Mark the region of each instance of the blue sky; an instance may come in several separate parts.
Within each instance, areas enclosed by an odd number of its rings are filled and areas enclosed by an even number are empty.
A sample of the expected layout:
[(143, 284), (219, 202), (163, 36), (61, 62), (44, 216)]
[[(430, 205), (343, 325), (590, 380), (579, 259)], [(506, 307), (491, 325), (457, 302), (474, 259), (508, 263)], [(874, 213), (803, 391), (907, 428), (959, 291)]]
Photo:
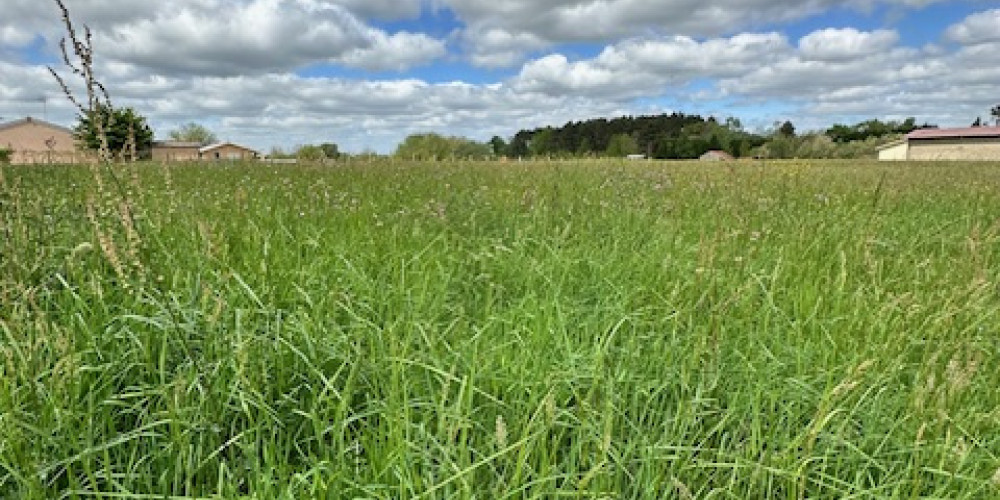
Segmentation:
[[(594, 117), (679, 112), (739, 117), (748, 128), (761, 129), (790, 118), (800, 130), (818, 130), (835, 123), (871, 118), (900, 119), (910, 116), (945, 126), (965, 126), (1000, 102), (1000, 5), (982, 0), (453, 0), (177, 0), (155, 3), (140, 0), (65, 0), (75, 19), (94, 28), (98, 72), (118, 104), (133, 106), (148, 117), (159, 137), (187, 122), (205, 123), (221, 137), (262, 149), (334, 141), (347, 151), (391, 151), (408, 133), (435, 132), (486, 140), (493, 135), (510, 136), (519, 130)], [(0, 118), (9, 119), (30, 115), (72, 125), (74, 112), (43, 65), (56, 63), (61, 28), (54, 0), (5, 0), (5, 14), (0, 20)]]

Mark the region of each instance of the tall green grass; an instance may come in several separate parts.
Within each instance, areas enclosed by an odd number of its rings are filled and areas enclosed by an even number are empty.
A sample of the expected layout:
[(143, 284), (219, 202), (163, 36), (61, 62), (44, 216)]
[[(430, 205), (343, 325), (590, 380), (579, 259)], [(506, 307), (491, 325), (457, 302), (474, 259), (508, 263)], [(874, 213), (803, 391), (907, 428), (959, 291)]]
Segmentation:
[(1000, 164), (783, 163), (730, 165), (580, 162), (576, 163), (386, 164), (331, 168), (242, 165), (120, 167), (113, 176), (80, 167), (0, 166), (0, 498), (788, 498), (992, 498), (1000, 496), (1000, 288)]

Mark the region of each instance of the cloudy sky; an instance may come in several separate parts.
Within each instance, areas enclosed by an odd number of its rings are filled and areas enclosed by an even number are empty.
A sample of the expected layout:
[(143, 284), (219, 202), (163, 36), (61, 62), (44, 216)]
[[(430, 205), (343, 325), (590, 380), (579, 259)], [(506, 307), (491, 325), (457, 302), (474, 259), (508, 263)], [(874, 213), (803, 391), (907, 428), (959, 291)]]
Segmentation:
[[(485, 140), (494, 135), (508, 137), (518, 130), (594, 117), (672, 112), (739, 117), (749, 129), (763, 129), (778, 120), (791, 119), (801, 131), (869, 118), (898, 119), (910, 116), (944, 126), (966, 126), (1000, 102), (1000, 3), (989, 0), (169, 0), (65, 0), (75, 20), (93, 28), (97, 70), (117, 105), (130, 105), (146, 115), (160, 138), (187, 121), (204, 124), (223, 138), (261, 149), (333, 141), (346, 151), (391, 151), (406, 134), (430, 131)], [(57, 44), (63, 33), (55, 0), (4, 0), (0, 22), (0, 120), (31, 115), (72, 126), (73, 111), (44, 67), (61, 65)]]

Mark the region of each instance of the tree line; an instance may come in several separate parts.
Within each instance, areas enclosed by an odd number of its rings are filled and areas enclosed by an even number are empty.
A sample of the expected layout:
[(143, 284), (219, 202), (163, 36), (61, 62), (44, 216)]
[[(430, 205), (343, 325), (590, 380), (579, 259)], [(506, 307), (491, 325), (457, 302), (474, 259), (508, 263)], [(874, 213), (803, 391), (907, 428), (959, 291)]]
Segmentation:
[[(719, 119), (679, 113), (648, 116), (628, 116), (569, 122), (559, 127), (543, 127), (519, 131), (508, 139), (497, 136), (486, 142), (434, 133), (421, 133), (408, 136), (396, 148), (394, 156), (401, 159), (422, 160), (509, 158), (567, 158), (644, 156), (655, 159), (695, 159), (710, 151), (723, 151), (737, 158), (861, 158), (875, 156), (878, 147), (917, 129), (936, 127), (927, 123), (919, 124), (913, 117), (900, 121), (865, 120), (854, 124), (836, 124), (824, 130), (800, 134), (792, 121), (777, 122), (766, 131), (747, 131), (738, 118)], [(74, 135), (86, 149), (97, 150), (100, 146), (99, 128), (104, 130), (111, 152), (126, 152), (134, 141), (140, 157), (147, 157), (152, 144), (153, 134), (144, 117), (132, 108), (107, 108), (99, 106), (95, 113), (79, 116)], [(270, 156), (276, 158), (294, 158), (305, 161), (335, 160), (344, 156), (335, 142), (325, 142), (321, 144), (299, 146), (288, 153), (275, 148)], [(170, 139), (207, 144), (218, 140), (213, 132), (196, 123), (188, 123), (169, 133)], [(1000, 122), (1000, 105), (990, 111)], [(986, 121), (980, 118), (972, 126), (987, 126)], [(0, 161), (6, 160), (0, 151)]]
[(563, 158), (643, 156), (656, 159), (695, 159), (710, 151), (723, 151), (734, 157), (797, 158), (858, 158), (874, 155), (878, 146), (919, 128), (929, 128), (930, 124), (919, 125), (914, 117), (899, 121), (866, 120), (853, 125), (837, 124), (823, 131), (799, 134), (792, 121), (776, 122), (771, 129), (761, 132), (747, 131), (738, 118), (719, 119), (679, 113), (648, 116), (627, 116), (611, 119), (603, 118), (581, 121), (572, 121), (560, 127), (544, 127), (520, 131), (508, 139), (496, 136), (485, 144), (459, 137), (447, 137), (431, 133), (410, 135), (396, 148), (395, 157), (422, 160), (434, 159), (498, 157), (521, 158)]
[[(545, 127), (519, 131), (508, 139), (497, 136), (486, 142), (432, 133), (413, 134), (405, 138), (395, 149), (394, 157), (411, 160), (480, 159), (505, 157), (512, 158), (572, 158), (621, 157), (636, 155), (657, 159), (695, 159), (710, 151), (723, 151), (737, 158), (857, 158), (873, 156), (879, 146), (917, 129), (933, 127), (929, 124), (918, 124), (914, 118), (898, 121), (867, 120), (852, 125), (836, 124), (825, 130), (800, 134), (792, 122), (775, 123), (771, 129), (761, 132), (751, 132), (744, 129), (738, 118), (728, 118), (721, 121), (711, 117), (675, 113), (653, 116), (627, 116), (611, 119), (602, 118), (570, 122), (560, 127)], [(90, 116), (81, 115), (75, 130), (76, 139), (88, 149), (98, 150), (100, 137), (95, 119), (101, 120), (110, 150), (115, 152), (128, 150), (132, 139), (141, 157), (147, 157), (152, 144), (153, 134), (144, 117), (131, 108), (115, 108), (110, 110), (102, 109)], [(305, 161), (318, 161), (341, 158), (343, 154), (334, 142), (300, 145), (288, 152), (275, 148), (269, 156), (273, 158), (294, 158)], [(189, 123), (169, 133), (172, 140), (206, 144), (217, 141), (216, 135), (202, 125)]]

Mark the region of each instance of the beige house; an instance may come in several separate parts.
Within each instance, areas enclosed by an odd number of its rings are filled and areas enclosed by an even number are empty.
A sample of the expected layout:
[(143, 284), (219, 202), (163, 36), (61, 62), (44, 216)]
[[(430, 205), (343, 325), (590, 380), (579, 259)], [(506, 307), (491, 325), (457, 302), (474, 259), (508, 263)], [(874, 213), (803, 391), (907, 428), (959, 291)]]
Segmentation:
[(203, 146), (203, 143), (193, 142), (169, 141), (155, 141), (152, 146), (151, 157), (153, 161), (162, 162), (195, 161), (200, 160), (200, 150)]
[(79, 151), (72, 130), (30, 117), (18, 120), (0, 124), (0, 149), (6, 149), (12, 152), (11, 161), (16, 164), (51, 163), (75, 163), (87, 160), (87, 155)]
[(924, 129), (913, 131), (902, 139), (882, 146), (878, 151), (879, 161), (930, 161), (939, 160), (962, 161), (1000, 161), (1000, 127), (973, 127), (971, 128), (939, 129)]
[(257, 159), (260, 155), (257, 151), (229, 142), (224, 142), (206, 146), (200, 148), (199, 152), (201, 160), (208, 160), (212, 161), (225, 160), (233, 161)]
[(205, 145), (195, 142), (165, 141), (158, 141), (153, 143), (152, 152), (152, 160), (162, 162), (205, 161), (219, 161), (226, 160), (231, 161), (250, 160), (258, 158), (259, 154), (254, 150), (230, 142), (226, 142), (209, 145)]

